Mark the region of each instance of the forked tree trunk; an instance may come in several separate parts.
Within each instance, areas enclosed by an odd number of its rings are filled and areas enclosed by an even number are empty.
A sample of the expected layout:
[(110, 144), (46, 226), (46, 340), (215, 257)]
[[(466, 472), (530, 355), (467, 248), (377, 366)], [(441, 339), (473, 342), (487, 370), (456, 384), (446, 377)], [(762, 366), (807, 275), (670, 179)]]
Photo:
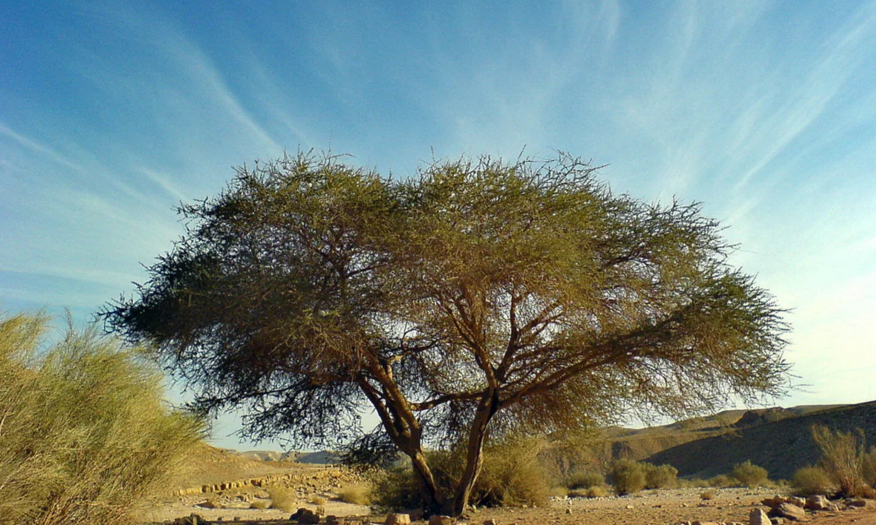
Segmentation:
[(488, 425), (498, 406), (498, 399), (492, 395), (483, 399), (479, 405), (473, 421), (466, 452), (466, 459), (465, 468), (456, 490), (452, 501), (448, 501), (445, 507), (445, 512), (449, 515), (457, 517), (463, 513), (468, 505), (473, 488), (482, 470), (484, 455), (483, 449)]
[(416, 449), (406, 453), (410, 457), (413, 470), (419, 484), (421, 494), (424, 500), (425, 508), (426, 515), (439, 514), (445, 506), (444, 496), (435, 481), (434, 476), (423, 452), (421, 447), (417, 445)]

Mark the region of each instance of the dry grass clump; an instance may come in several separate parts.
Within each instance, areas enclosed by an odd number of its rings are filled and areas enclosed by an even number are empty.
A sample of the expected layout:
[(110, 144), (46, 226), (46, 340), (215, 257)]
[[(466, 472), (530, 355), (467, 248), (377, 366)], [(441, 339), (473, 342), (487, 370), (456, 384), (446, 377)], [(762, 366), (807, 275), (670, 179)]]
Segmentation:
[(368, 486), (364, 485), (350, 485), (339, 490), (338, 493), (340, 500), (344, 502), (359, 505), (366, 505), (370, 504), (370, 490)]
[(706, 501), (707, 501), (711, 500), (715, 498), (715, 493), (712, 491), (705, 491), (700, 494), (700, 496), (701, 500)]
[(250, 508), (262, 510), (265, 510), (273, 506), (272, 500), (260, 499), (254, 499), (250, 504)]
[(326, 498), (322, 497), (323, 496), (314, 495), (309, 498), (309, 503), (319, 506), (320, 505), (324, 505), (326, 502)]
[(860, 429), (857, 436), (851, 432), (832, 431), (825, 426), (815, 425), (812, 429), (812, 437), (821, 450), (823, 455), (821, 462), (821, 466), (838, 486), (840, 495), (849, 497), (862, 496), (865, 488), (864, 475), (865, 460), (863, 434)]
[(820, 467), (803, 467), (795, 472), (792, 479), (791, 484), (794, 493), (801, 496), (822, 495), (833, 495), (837, 490), (837, 486), (833, 479), (827, 471)]
[(271, 508), (279, 509), (288, 512), (293, 512), (297, 509), (298, 503), (297, 494), (295, 491), (285, 487), (279, 486), (272, 486), (267, 489), (271, 502)]
[(61, 341), (46, 348), (44, 335), (49, 321), (44, 315), (0, 317), (0, 488), (0, 524), (59, 525), (76, 523), (131, 524), (134, 504), (162, 490), (167, 475), (201, 438), (202, 424), (189, 415), (169, 411), (162, 401), (161, 372), (144, 360), (140, 349), (123, 350), (116, 341), (100, 336), (95, 326), (78, 332), (70, 328)]

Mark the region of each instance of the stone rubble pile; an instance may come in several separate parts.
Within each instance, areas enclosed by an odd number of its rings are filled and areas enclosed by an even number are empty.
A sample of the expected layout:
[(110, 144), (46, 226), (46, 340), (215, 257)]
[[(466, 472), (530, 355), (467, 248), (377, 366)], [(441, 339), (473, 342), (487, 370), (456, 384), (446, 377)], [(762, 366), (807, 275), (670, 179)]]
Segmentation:
[[(748, 525), (782, 525), (788, 522), (798, 522), (808, 521), (814, 513), (825, 511), (836, 512), (855, 510), (868, 505), (864, 499), (848, 499), (831, 502), (826, 496), (817, 495), (806, 498), (795, 496), (786, 496), (776, 495), (776, 496), (762, 500), (761, 504), (767, 507), (768, 512), (759, 507), (751, 510)], [(736, 522), (717, 522), (685, 521), (677, 525), (744, 525)]]

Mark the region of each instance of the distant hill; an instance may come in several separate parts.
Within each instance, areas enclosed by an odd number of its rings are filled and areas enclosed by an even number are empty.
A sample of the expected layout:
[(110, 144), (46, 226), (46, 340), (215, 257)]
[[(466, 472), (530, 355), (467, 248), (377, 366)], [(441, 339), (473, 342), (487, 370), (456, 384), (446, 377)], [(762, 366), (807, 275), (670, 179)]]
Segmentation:
[(339, 463), (340, 458), (337, 454), (327, 451), (305, 452), (292, 451), (288, 452), (268, 451), (243, 451), (235, 453), (243, 458), (256, 461), (275, 462), (294, 462), (304, 464), (334, 464)]
[(670, 464), (678, 469), (680, 476), (705, 478), (730, 472), (734, 466), (747, 460), (768, 470), (772, 479), (789, 479), (798, 468), (814, 464), (820, 459), (821, 453), (811, 437), (811, 427), (817, 424), (845, 432), (862, 429), (868, 446), (876, 443), (876, 401), (856, 405), (838, 406), (797, 407), (790, 409), (770, 409), (746, 412), (729, 428), (714, 435), (684, 442), (657, 452), (643, 459), (654, 464)]

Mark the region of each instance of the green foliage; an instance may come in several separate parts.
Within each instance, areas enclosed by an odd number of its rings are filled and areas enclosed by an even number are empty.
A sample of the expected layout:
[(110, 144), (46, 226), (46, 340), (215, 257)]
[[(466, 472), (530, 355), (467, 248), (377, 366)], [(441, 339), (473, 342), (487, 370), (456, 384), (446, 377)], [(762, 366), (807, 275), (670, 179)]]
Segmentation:
[(737, 481), (741, 486), (754, 487), (767, 485), (769, 482), (767, 470), (759, 466), (753, 464), (750, 460), (746, 460), (745, 462), (735, 465), (730, 475), (731, 478)]
[(828, 428), (820, 425), (813, 425), (812, 430), (813, 439), (822, 451), (822, 458), (820, 464), (838, 486), (840, 495), (848, 497), (862, 496), (865, 486), (863, 477), (865, 460), (863, 433), (859, 430), (858, 434), (850, 432), (832, 431)]
[(19, 315), (0, 319), (0, 502), (0, 524), (46, 524), (101, 523), (109, 525), (131, 523), (132, 505), (160, 491), (166, 475), (201, 437), (201, 424), (188, 415), (169, 411), (163, 403), (160, 372), (142, 360), (136, 350), (122, 350), (114, 341), (98, 336), (95, 327), (79, 332), (70, 329), (63, 340), (47, 348), (43, 336), (48, 319), (41, 316)]
[(820, 467), (804, 467), (797, 470), (792, 477), (791, 485), (794, 493), (801, 496), (822, 495), (832, 495), (836, 492), (838, 488), (831, 475), (824, 469)]
[(646, 486), (646, 469), (644, 465), (629, 459), (621, 459), (615, 462), (610, 473), (609, 479), (615, 490), (620, 495), (632, 494), (641, 491)]
[(657, 466), (644, 462), (646, 479), (645, 484), (645, 488), (651, 489), (670, 488), (675, 486), (678, 472), (677, 469), (670, 465), (663, 465)]
[(783, 335), (788, 328), (771, 296), (726, 260), (732, 248), (722, 239), (718, 222), (702, 216), (698, 205), (641, 203), (596, 181), (594, 167), (567, 154), (541, 163), (526, 159), (508, 163), (486, 157), (433, 163), (412, 178), (394, 179), (341, 163), (338, 157), (303, 154), (240, 169), (222, 194), (181, 208), (190, 228), (173, 250), (148, 269), (150, 278), (133, 300), (123, 299), (103, 312), (109, 325), (132, 340), (152, 343), (163, 358), (188, 380), (205, 412), (231, 406), (249, 410), (247, 431), (256, 438), (289, 435), (303, 447), (332, 447), (361, 431), (359, 413), (370, 405), (384, 424), (367, 444), (391, 444), (409, 455), (426, 492), (431, 494), (430, 510), (460, 513), (467, 502), (468, 490), (443, 489), (423, 457), (426, 445), (464, 442), (467, 465), (453, 483), (472, 488), (484, 435), (493, 427), (525, 433), (571, 430), (618, 418), (634, 406), (644, 414), (688, 415), (717, 408), (731, 394), (747, 399), (783, 392), (787, 382)]

